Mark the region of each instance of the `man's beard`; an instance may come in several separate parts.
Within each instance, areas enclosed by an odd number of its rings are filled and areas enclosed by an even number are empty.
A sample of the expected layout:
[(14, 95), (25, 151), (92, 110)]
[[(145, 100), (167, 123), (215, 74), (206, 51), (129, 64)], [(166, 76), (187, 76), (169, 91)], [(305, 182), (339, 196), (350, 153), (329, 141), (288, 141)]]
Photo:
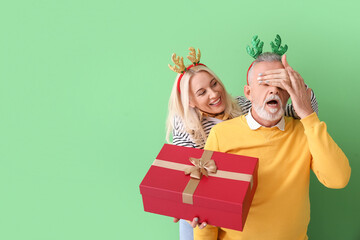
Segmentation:
[[(284, 114), (284, 108), (280, 98), (278, 95), (271, 95), (264, 101), (262, 106), (259, 106), (255, 103), (253, 103), (253, 108), (259, 117), (265, 120), (270, 121), (280, 120), (280, 119)], [(270, 113), (269, 112), (265, 110), (266, 103), (272, 100), (277, 100), (280, 106), (280, 109), (273, 109), (271, 108), (269, 109)], [(274, 113), (271, 112), (274, 111)]]

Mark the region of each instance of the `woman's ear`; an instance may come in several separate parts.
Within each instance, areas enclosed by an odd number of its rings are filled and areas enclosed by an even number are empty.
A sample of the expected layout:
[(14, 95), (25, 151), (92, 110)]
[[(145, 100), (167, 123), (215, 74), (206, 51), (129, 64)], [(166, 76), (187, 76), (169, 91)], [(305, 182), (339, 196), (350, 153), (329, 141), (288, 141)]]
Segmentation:
[(195, 108), (195, 106), (191, 98), (189, 100), (189, 106), (193, 108)]
[(250, 101), (252, 101), (251, 94), (251, 87), (249, 85), (245, 85), (244, 88), (244, 94), (246, 98)]

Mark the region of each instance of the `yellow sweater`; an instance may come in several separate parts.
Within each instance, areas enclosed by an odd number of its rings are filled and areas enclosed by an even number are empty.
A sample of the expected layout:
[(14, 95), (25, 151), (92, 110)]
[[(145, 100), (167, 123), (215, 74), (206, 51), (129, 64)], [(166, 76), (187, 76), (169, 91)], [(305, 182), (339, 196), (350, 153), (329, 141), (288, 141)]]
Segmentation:
[(193, 231), (195, 240), (201, 239), (206, 240), (214, 239), (235, 240), (302, 240), (307, 239), (307, 229), (310, 218), (309, 187), (310, 169), (312, 169), (321, 183), (330, 188), (342, 188), (346, 186), (349, 180), (351, 170), (346, 156), (329, 135), (324, 122), (320, 122), (318, 116), (314, 113), (301, 120), (285, 117), (285, 131), (281, 131), (276, 127), (271, 128), (261, 127), (256, 130), (251, 130), (248, 125), (245, 116), (238, 117), (221, 123), (212, 128), (206, 144), (205, 149), (255, 157), (259, 158), (258, 185), (244, 228), (243, 232), (223, 228), (219, 228), (209, 225), (201, 230), (197, 228)]

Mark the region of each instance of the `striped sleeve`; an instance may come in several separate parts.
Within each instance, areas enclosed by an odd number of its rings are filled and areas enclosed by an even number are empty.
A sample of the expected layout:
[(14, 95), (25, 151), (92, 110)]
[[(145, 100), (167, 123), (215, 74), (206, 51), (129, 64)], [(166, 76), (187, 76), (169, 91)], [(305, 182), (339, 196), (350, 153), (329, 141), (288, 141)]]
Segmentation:
[(186, 132), (182, 121), (180, 118), (181, 117), (175, 117), (174, 120), (173, 138), (173, 142), (171, 142), (175, 145), (187, 147), (197, 148), (198, 147), (192, 140), (189, 134), (189, 133)]
[(238, 96), (237, 98), (236, 96), (236, 101), (237, 101), (239, 106), (241, 107), (242, 113), (241, 113), (242, 115), (247, 113), (251, 107), (252, 105), (250, 101), (246, 97), (242, 96)]
[[(199, 144), (195, 143), (192, 139), (189, 133), (186, 132), (185, 129), (184, 125), (180, 117), (175, 117), (174, 121), (173, 138), (173, 142), (171, 142), (175, 145), (188, 147), (197, 148), (203, 149), (205, 145), (205, 140), (204, 140)], [(202, 125), (207, 138), (208, 135), (213, 126), (216, 125), (216, 122), (210, 120), (212, 119), (204, 117), (201, 123)]]
[(214, 125), (215, 125), (217, 124), (207, 118), (204, 118), (202, 121), (202, 125), (207, 138), (210, 132), (210, 131)]

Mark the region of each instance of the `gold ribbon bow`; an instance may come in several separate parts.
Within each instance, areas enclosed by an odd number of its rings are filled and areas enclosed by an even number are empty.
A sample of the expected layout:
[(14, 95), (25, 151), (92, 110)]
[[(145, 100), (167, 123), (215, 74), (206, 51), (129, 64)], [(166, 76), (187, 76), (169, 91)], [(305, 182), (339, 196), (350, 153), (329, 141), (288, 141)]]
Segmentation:
[(195, 166), (185, 169), (185, 174), (188, 175), (190, 174), (190, 179), (182, 194), (183, 200), (183, 202), (189, 204), (193, 204), (193, 195), (200, 181), (202, 175), (208, 176), (209, 173), (216, 173), (217, 169), (216, 164), (215, 166), (215, 161), (211, 159), (213, 152), (208, 150), (204, 150), (204, 151), (201, 158), (200, 159), (194, 158), (189, 158), (190, 162)]
[(216, 173), (217, 169), (214, 159), (213, 161), (211, 158), (213, 152), (212, 151), (204, 150), (202, 157), (199, 159), (190, 157), (189, 161), (195, 166), (185, 169), (185, 174), (188, 175), (190, 174), (190, 177), (193, 178), (197, 179), (201, 179), (202, 175), (204, 175), (208, 178), (209, 173)]

